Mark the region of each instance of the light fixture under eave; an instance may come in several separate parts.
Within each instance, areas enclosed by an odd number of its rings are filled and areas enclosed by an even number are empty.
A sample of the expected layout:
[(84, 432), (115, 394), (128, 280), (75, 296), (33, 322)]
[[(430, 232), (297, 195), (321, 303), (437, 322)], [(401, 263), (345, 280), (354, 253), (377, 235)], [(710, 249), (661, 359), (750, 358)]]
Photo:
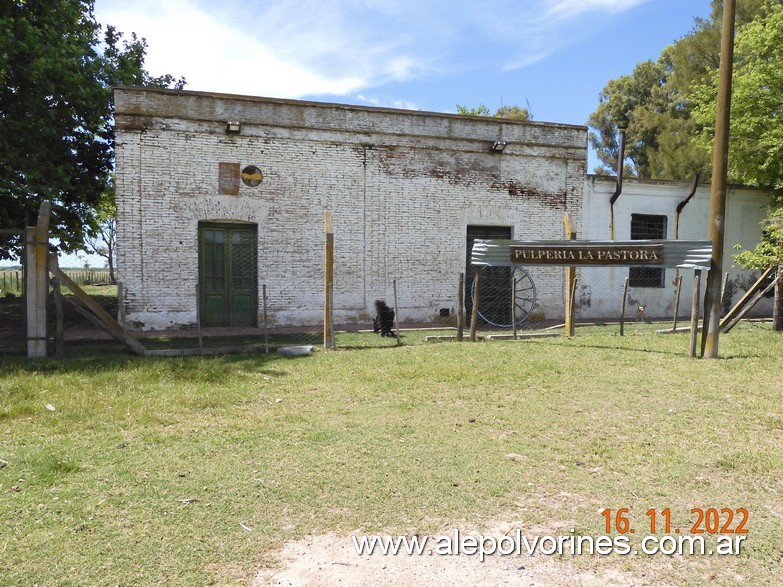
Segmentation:
[(226, 134), (230, 134), (237, 135), (241, 133), (241, 123), (237, 121), (228, 121), (226, 123), (225, 130)]
[(506, 147), (508, 142), (504, 141), (495, 141), (491, 147), (491, 151), (497, 153), (502, 153)]

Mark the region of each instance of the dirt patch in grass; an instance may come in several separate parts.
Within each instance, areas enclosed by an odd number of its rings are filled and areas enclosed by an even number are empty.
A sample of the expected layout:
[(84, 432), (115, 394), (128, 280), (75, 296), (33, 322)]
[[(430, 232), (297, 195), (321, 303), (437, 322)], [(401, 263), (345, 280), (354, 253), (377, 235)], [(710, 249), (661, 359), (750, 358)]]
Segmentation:
[[(351, 536), (326, 534), (289, 542), (276, 554), (281, 567), (259, 571), (254, 581), (254, 587), (301, 587), (313, 585), (328, 587), (423, 585), (436, 587), (457, 585), (602, 587), (607, 586), (664, 586), (678, 584), (661, 577), (671, 571), (669, 560), (656, 561), (654, 569), (645, 564), (638, 569), (626, 569), (622, 557), (595, 557), (595, 564), (583, 564), (572, 557), (547, 556), (540, 554), (529, 555), (526, 550), (520, 554), (487, 556), (482, 562), (479, 555), (383, 555), (379, 553), (358, 555)], [(514, 536), (521, 523), (500, 522), (480, 531), (460, 531), (460, 536)], [(446, 528), (437, 536), (455, 536), (455, 528)], [(552, 535), (568, 535), (568, 529), (560, 529)], [(547, 534), (527, 535), (531, 542), (538, 536)], [(353, 533), (358, 540), (362, 534)]]

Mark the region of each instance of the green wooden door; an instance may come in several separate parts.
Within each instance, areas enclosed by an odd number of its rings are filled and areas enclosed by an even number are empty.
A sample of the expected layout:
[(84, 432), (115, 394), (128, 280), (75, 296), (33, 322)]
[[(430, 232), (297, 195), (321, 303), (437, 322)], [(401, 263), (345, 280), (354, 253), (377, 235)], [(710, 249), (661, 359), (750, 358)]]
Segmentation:
[(199, 224), (199, 276), (201, 321), (204, 326), (255, 326), (257, 314), (257, 232), (256, 226), (244, 225), (210, 224)]

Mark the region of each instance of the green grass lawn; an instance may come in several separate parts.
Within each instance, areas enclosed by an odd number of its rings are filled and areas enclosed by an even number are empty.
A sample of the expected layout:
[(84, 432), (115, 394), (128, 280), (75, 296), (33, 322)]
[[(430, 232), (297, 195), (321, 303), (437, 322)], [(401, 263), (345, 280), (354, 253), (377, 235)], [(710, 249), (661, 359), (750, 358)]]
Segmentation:
[(672, 525), (690, 532), (692, 508), (747, 508), (749, 533), (740, 557), (651, 557), (567, 558), (575, 564), (647, 570), (650, 584), (734, 584), (740, 574), (747, 585), (782, 584), (783, 470), (783, 336), (759, 325), (743, 324), (721, 340), (719, 360), (689, 360), (687, 335), (648, 336), (637, 332), (621, 338), (604, 329), (579, 330), (577, 338), (513, 342), (423, 344), (424, 333), (407, 333), (402, 348), (370, 334), (338, 335), (339, 350), (293, 359), (261, 354), (215, 357), (141, 358), (127, 355), (112, 344), (69, 346), (66, 361), (0, 359), (0, 459), (8, 463), (0, 471), (0, 585), (164, 585), (249, 584), (258, 569), (275, 563), (274, 551), (286, 541), (314, 533), (434, 533), (445, 524), (468, 527), (505, 517), (525, 520), (525, 527), (570, 528), (593, 537), (606, 533), (600, 510), (625, 508), (641, 534), (650, 508), (672, 510)]

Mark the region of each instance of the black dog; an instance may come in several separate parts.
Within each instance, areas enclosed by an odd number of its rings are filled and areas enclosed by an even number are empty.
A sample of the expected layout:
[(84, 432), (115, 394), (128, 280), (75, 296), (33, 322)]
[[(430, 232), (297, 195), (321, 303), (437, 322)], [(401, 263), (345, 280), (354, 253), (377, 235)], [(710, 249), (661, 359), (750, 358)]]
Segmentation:
[(394, 326), (394, 320), (395, 312), (382, 300), (375, 300), (376, 315), (373, 319), (373, 327), (375, 333), (379, 333), (382, 337), (386, 336), (390, 337), (394, 336), (393, 330)]

